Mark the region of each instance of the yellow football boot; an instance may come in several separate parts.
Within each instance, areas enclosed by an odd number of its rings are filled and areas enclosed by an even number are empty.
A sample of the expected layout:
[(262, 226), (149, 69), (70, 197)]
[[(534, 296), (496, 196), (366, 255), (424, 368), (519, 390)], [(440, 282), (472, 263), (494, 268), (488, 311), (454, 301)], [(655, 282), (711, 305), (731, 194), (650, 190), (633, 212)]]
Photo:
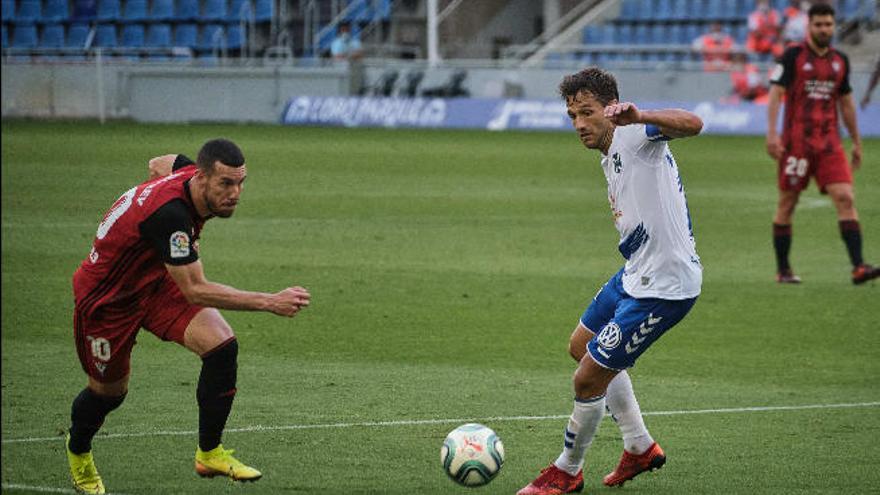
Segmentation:
[(214, 449), (206, 452), (197, 447), (195, 458), (195, 470), (202, 477), (227, 476), (235, 481), (255, 481), (261, 478), (262, 474), (261, 472), (244, 464), (232, 456), (234, 450), (225, 450), (221, 444)]
[(66, 450), (74, 486), (75, 490), (80, 493), (105, 495), (105, 488), (101, 478), (97, 471), (92, 454), (88, 452), (81, 454), (75, 454), (69, 450), (69, 444), (70, 436), (68, 435), (66, 441)]

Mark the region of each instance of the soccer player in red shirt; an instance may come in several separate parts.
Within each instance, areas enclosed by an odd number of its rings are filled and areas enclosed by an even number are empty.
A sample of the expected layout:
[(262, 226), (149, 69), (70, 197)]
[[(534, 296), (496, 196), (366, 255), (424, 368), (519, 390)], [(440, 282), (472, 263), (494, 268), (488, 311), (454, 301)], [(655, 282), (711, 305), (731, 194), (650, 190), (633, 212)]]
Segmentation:
[[(858, 169), (862, 159), (861, 141), (856, 119), (856, 110), (849, 79), (849, 62), (846, 56), (829, 45), (835, 30), (834, 9), (827, 4), (816, 4), (809, 9), (808, 35), (805, 41), (786, 50), (772, 77), (768, 111), (767, 152), (778, 162), (778, 187), (780, 192), (773, 228), (774, 245), (777, 261), (777, 282), (782, 283), (800, 283), (801, 279), (793, 273), (788, 257), (792, 238), (792, 217), (801, 192), (807, 187), (811, 176), (815, 177), (821, 192), (830, 196), (837, 211), (840, 231), (853, 266), (852, 283), (860, 284), (880, 276), (880, 269), (864, 263), (862, 256), (862, 239), (854, 198), (852, 170)], [(841, 143), (838, 127), (838, 108), (852, 141), (851, 169)], [(777, 133), (777, 118), (783, 94), (786, 100), (782, 138)]]
[(291, 287), (276, 293), (249, 292), (206, 280), (199, 257), (197, 241), (204, 223), (212, 217), (229, 218), (236, 209), (247, 173), (242, 151), (231, 141), (217, 138), (203, 145), (195, 163), (182, 155), (167, 155), (150, 161), (150, 180), (127, 190), (103, 217), (90, 253), (74, 275), (74, 339), (81, 364), (88, 377), (88, 386), (73, 400), (67, 454), (75, 487), (79, 492), (99, 494), (106, 493), (91, 453), (91, 441), (110, 412), (120, 406), (126, 396), (130, 373), (130, 355), (138, 330), (143, 327), (161, 339), (178, 343), (201, 357), (202, 365), (196, 393), (199, 410), (199, 438), (194, 467), (200, 476), (226, 476), (239, 481), (259, 480), (261, 473), (237, 460), (221, 444), (221, 437), (236, 391), (238, 345), (234, 333), (217, 309), (264, 311), (291, 318), (310, 303), (310, 293), (302, 287)]

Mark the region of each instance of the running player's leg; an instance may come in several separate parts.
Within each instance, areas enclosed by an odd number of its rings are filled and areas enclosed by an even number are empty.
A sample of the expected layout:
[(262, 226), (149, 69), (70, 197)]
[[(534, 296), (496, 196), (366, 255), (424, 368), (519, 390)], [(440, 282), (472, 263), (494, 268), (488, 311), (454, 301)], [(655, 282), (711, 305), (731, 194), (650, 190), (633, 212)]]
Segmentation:
[(202, 363), (196, 394), (199, 408), (199, 444), (196, 454), (195, 466), (198, 473), (203, 476), (228, 476), (236, 480), (249, 481), (261, 478), (260, 472), (241, 463), (231, 455), (232, 451), (224, 449), (221, 443), (222, 435), (236, 395), (238, 344), (233, 331), (218, 310), (189, 304), (168, 276), (163, 286), (149, 306), (150, 310), (144, 322), (144, 327), (164, 340), (174, 341), (201, 357)]

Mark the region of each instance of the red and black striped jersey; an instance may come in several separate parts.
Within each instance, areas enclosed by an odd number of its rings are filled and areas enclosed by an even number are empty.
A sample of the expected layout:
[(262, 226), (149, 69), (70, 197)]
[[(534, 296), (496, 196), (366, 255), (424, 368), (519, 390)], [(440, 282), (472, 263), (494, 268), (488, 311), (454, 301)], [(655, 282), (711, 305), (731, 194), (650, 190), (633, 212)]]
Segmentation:
[(782, 139), (787, 149), (808, 149), (816, 151), (829, 150), (840, 145), (840, 136), (838, 126), (838, 103), (841, 96), (851, 93), (852, 89), (849, 80), (850, 68), (848, 58), (843, 53), (831, 48), (822, 56), (815, 53), (805, 41), (787, 49), (771, 77), (771, 83), (785, 87), (785, 106)]
[(77, 308), (87, 312), (98, 306), (111, 305), (117, 308), (134, 308), (158, 287), (167, 272), (165, 264), (187, 264), (199, 259), (195, 245), (205, 221), (197, 213), (189, 193), (189, 179), (193, 177), (197, 169), (193, 164), (179, 169), (167, 176), (145, 182), (128, 190), (119, 198), (105, 215), (98, 228), (91, 252), (74, 275), (74, 290)]

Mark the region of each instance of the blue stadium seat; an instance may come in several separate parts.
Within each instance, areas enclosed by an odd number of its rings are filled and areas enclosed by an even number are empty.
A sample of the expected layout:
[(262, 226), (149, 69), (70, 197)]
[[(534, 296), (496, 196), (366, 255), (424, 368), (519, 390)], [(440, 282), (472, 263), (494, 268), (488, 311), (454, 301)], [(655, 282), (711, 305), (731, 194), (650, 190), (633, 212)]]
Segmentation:
[(225, 32), (223, 26), (219, 24), (205, 24), (202, 28), (196, 48), (197, 50), (209, 51), (213, 50), (215, 46), (222, 46), (225, 40)]
[(633, 21), (639, 19), (639, 0), (623, 0), (619, 17), (620, 20), (629, 21)]
[(181, 47), (194, 48), (197, 43), (197, 26), (194, 24), (180, 24), (176, 26), (174, 36), (174, 46)]
[(685, 33), (684, 37), (687, 43), (693, 43), (697, 38), (703, 34), (702, 28), (699, 24), (695, 23), (690, 23), (684, 27)]
[(15, 17), (15, 0), (2, 0), (2, 21), (5, 27), (6, 23), (14, 21)]
[(146, 21), (148, 18), (147, 0), (126, 0), (122, 18), (124, 22), (132, 22), (137, 23)]
[(46, 6), (42, 17), (44, 21), (51, 22), (63, 21), (69, 19), (68, 0), (47, 0)]
[(73, 5), (73, 11), (71, 17), (74, 20), (94, 20), (97, 14), (97, 0), (74, 0)]
[(668, 28), (666, 37), (668, 37), (666, 42), (669, 44), (681, 44), (690, 43), (690, 40), (684, 40), (685, 32), (682, 25), (678, 24), (671, 24)]
[(649, 37), (649, 42), (653, 44), (665, 44), (670, 43), (670, 40), (668, 39), (667, 26), (663, 24), (657, 24), (651, 25)]
[(246, 35), (240, 24), (229, 24), (227, 32), (227, 48), (230, 50), (238, 50), (243, 48), (246, 42), (245, 35)]
[(601, 31), (600, 26), (592, 25), (584, 28), (583, 33), (582, 40), (584, 44), (590, 45), (601, 44)]
[(619, 23), (616, 28), (615, 39), (617, 44), (630, 44), (634, 42), (632, 40), (633, 36), (633, 28), (631, 24), (627, 23)]
[(145, 46), (145, 27), (141, 24), (128, 24), (123, 27), (122, 34), (122, 39), (121, 46), (131, 48), (141, 48)]
[(707, 14), (708, 6), (707, 4), (709, 0), (695, 0), (690, 3), (690, 18), (695, 20), (704, 21), (707, 19), (706, 14)]
[(0, 46), (5, 49), (8, 46), (9, 42), (7, 28), (6, 24), (2, 24), (2, 41), (0, 41)]
[(250, 0), (231, 0), (227, 21), (230, 22), (239, 22), (243, 19), (248, 19), (249, 17), (254, 15), (254, 8)]
[(151, 21), (158, 22), (168, 21), (174, 19), (174, 0), (153, 0), (150, 10), (149, 17)]
[(746, 41), (748, 33), (748, 27), (747, 23), (740, 23), (735, 26), (732, 30), (732, 34), (737, 44), (744, 45)]
[(97, 13), (96, 17), (99, 22), (114, 22), (120, 19), (121, 15), (121, 9), (120, 0), (98, 0)]
[(205, 0), (201, 18), (205, 21), (225, 21), (228, 15), (228, 6), (226, 0)]
[(118, 46), (116, 24), (99, 24), (96, 29), (96, 31), (93, 46), (104, 48), (114, 48)]
[(656, 0), (656, 4), (654, 10), (655, 16), (654, 20), (665, 21), (673, 19), (672, 0)]
[(173, 20), (186, 22), (198, 20), (199, 16), (199, 4), (198, 0), (177, 0), (176, 4), (176, 8)]
[(642, 23), (635, 25), (633, 36), (633, 40), (634, 44), (648, 44), (650, 41), (650, 30), (647, 24)]
[(22, 0), (16, 13), (15, 20), (16, 23), (27, 24), (31, 24), (42, 20), (42, 8), (40, 0)]
[(858, 12), (860, 5), (860, 0), (842, 0), (837, 3), (839, 3), (838, 8), (839, 12), (838, 16), (844, 19), (850, 19), (856, 16)]
[(11, 46), (12, 48), (27, 49), (35, 48), (38, 43), (37, 32), (37, 28), (35, 24), (20, 24), (15, 26)]
[(90, 33), (91, 29), (89, 25), (84, 23), (72, 23), (68, 29), (65, 44), (65, 48), (75, 48), (84, 49)]
[(615, 27), (611, 24), (605, 24), (600, 27), (599, 34), (600, 32), (600, 38), (599, 43), (609, 45), (615, 43)]
[(672, 18), (679, 21), (683, 20), (687, 20), (691, 18), (690, 4), (689, 0), (673, 0), (672, 7)]
[(62, 48), (64, 45), (65, 33), (63, 24), (46, 24), (43, 28), (40, 38), (39, 45), (42, 48)]
[(255, 18), (256, 22), (267, 22), (271, 21), (274, 15), (274, 5), (273, 0), (255, 0)]
[(166, 48), (172, 46), (171, 25), (162, 23), (160, 24), (153, 24), (148, 27), (146, 35), (145, 45), (151, 47)]

